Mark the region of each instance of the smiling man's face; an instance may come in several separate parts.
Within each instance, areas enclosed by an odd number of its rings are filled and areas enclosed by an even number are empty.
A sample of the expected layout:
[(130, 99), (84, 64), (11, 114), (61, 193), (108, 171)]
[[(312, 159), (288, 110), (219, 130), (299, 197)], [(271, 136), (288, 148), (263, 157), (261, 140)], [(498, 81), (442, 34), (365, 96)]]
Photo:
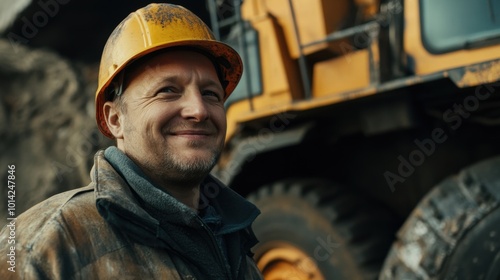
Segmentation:
[(148, 58), (127, 74), (127, 85), (122, 97), (121, 106), (114, 104), (118, 118), (113, 133), (117, 139), (117, 146), (149, 175), (154, 178), (160, 176), (178, 183), (185, 181), (200, 180), (206, 176), (216, 163), (223, 147), (226, 130), (226, 119), (224, 105), (224, 92), (213, 64), (207, 57), (197, 52), (176, 50), (159, 54)]

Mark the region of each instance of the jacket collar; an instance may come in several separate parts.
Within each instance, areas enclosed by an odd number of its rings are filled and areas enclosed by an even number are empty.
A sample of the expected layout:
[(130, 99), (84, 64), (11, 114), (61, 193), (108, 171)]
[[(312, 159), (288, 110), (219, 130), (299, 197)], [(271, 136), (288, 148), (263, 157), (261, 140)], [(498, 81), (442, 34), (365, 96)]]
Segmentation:
[[(146, 175), (135, 163), (116, 147), (112, 146), (103, 151), (105, 159), (127, 183), (132, 189), (141, 202), (146, 204), (162, 214), (169, 222), (187, 225), (197, 225), (197, 214), (192, 209), (181, 203), (173, 197), (156, 186), (148, 179)], [(201, 198), (199, 207), (201, 211), (213, 207), (215, 211), (221, 218), (221, 227), (218, 234), (225, 234), (233, 232), (249, 227), (260, 212), (256, 207), (238, 194), (225, 186), (219, 181), (209, 174), (206, 179), (202, 182), (200, 189), (200, 194)]]
[[(162, 233), (159, 221), (152, 216), (140, 206), (140, 197), (128, 187), (129, 183), (123, 177), (104, 156), (104, 151), (102, 150), (96, 153), (91, 174), (91, 179), (95, 186), (96, 205), (101, 215), (112, 224), (126, 230), (130, 236), (140, 236), (139, 242), (155, 247), (172, 247), (166, 235)], [(212, 206), (221, 218), (222, 226), (218, 234), (226, 234), (246, 228), (247, 241), (245, 246), (248, 250), (258, 242), (249, 227), (260, 212), (256, 207), (238, 194), (225, 186), (210, 174), (202, 185), (200, 207)], [(178, 206), (170, 208), (170, 217), (176, 217), (176, 214), (183, 213), (182, 218), (177, 220), (196, 228), (200, 227), (195, 213), (189, 207)], [(143, 183), (148, 184), (145, 175)], [(158, 242), (160, 238), (164, 242)], [(107, 149), (117, 149), (112, 147)]]
[[(125, 169), (136, 170), (136, 166), (128, 166), (132, 161), (125, 164), (112, 161), (114, 165), (106, 159), (104, 151), (98, 151), (95, 157), (95, 163), (91, 173), (92, 182), (95, 187), (96, 205), (99, 212), (110, 224), (136, 242), (152, 247), (168, 248), (179, 257), (193, 264), (200, 271), (201, 275), (210, 275), (211, 279), (225, 279), (225, 266), (218, 261), (213, 247), (207, 246), (199, 246), (199, 244), (206, 244), (209, 239), (214, 240), (206, 225), (196, 213), (167, 194), (163, 192), (162, 196), (166, 195), (171, 197), (165, 201), (176, 203), (174, 207), (166, 207), (166, 213), (161, 212), (162, 223), (141, 206), (142, 199), (130, 185), (135, 184), (153, 185), (143, 175), (138, 178), (129, 178)], [(220, 217), (222, 225), (217, 233), (229, 236), (227, 240), (229, 261), (233, 278), (240, 274), (247, 261), (242, 257), (251, 255), (250, 249), (258, 242), (249, 226), (260, 212), (255, 206), (211, 176), (207, 176), (201, 187), (202, 206), (211, 206)], [(160, 189), (150, 186), (151, 188), (161, 192)], [(166, 218), (168, 222), (164, 224)]]

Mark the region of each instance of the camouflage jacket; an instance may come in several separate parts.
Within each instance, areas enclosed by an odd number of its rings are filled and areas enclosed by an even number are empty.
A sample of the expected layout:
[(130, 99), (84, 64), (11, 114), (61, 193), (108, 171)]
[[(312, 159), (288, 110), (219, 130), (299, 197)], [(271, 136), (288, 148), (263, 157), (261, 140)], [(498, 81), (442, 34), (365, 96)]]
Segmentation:
[[(228, 235), (226, 242), (228, 247), (229, 265), (221, 262), (221, 254), (217, 254), (211, 233), (200, 219), (186, 218), (183, 233), (190, 240), (197, 242), (193, 248), (204, 260), (214, 262), (208, 274), (193, 259), (188, 250), (184, 252), (175, 241), (170, 233), (161, 228), (158, 221), (141, 208), (132, 192), (125, 182), (104, 157), (102, 150), (95, 155), (95, 163), (91, 173), (92, 182), (88, 186), (56, 195), (36, 205), (5, 226), (0, 233), (0, 279), (216, 279), (263, 279), (251, 257), (250, 248), (257, 242), (250, 228)], [(221, 185), (220, 197), (225, 204), (228, 198), (238, 200), (238, 196), (231, 190)], [(235, 206), (247, 200), (241, 199), (231, 204), (229, 210), (236, 211)], [(15, 238), (8, 239), (14, 231)], [(9, 244), (9, 240), (15, 240), (15, 244)], [(200, 244), (199, 240), (206, 241)]]

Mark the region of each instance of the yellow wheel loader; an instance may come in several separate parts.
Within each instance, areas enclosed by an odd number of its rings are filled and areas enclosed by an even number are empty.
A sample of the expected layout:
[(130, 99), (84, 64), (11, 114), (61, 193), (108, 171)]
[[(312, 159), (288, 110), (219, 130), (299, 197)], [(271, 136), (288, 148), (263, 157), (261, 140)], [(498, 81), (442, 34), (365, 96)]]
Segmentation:
[(254, 252), (257, 264), (267, 279), (500, 279), (500, 1), (493, 0), (208, 0), (208, 5), (215, 35), (235, 48), (242, 57), (245, 68), (242, 80), (227, 102), (228, 130), (225, 149), (213, 174), (255, 203), (263, 211), (254, 224), (254, 231), (260, 241)]

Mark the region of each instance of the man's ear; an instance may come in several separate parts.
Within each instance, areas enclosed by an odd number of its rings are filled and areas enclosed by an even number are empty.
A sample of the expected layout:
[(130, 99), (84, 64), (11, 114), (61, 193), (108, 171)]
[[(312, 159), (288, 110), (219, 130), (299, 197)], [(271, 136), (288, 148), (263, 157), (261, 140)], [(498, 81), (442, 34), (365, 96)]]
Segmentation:
[(122, 139), (123, 137), (123, 127), (121, 123), (122, 117), (123, 117), (118, 107), (114, 102), (108, 101), (103, 106), (103, 111), (106, 123), (110, 132), (111, 132), (116, 139)]

